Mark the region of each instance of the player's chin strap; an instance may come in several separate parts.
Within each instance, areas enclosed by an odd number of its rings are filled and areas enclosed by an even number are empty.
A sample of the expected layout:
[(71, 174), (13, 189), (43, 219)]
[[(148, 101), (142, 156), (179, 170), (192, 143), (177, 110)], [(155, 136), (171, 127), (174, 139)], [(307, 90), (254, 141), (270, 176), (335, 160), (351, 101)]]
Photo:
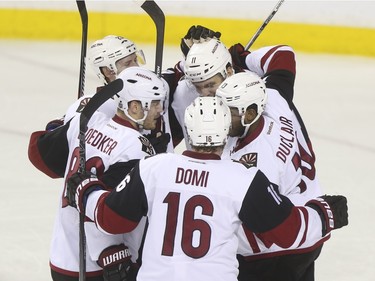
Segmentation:
[[(141, 102), (143, 111), (144, 111), (144, 116), (140, 119), (134, 119), (128, 112), (128, 108), (124, 108), (118, 107), (127, 117), (138, 125), (140, 129), (143, 129), (144, 121), (147, 118), (149, 110), (150, 110), (151, 102), (146, 102), (148, 103)], [(163, 110), (160, 115), (162, 115), (161, 116), (165, 114), (165, 110), (164, 109), (166, 108), (163, 103), (166, 102), (162, 100), (158, 101), (162, 104)]]
[(121, 109), (127, 117), (138, 125), (140, 129), (143, 129), (144, 120), (147, 118), (148, 113), (148, 109), (143, 108), (144, 112), (144, 114), (143, 118), (139, 119), (135, 119), (129, 114), (127, 109)]
[(253, 124), (260, 118), (261, 114), (258, 113), (257, 115), (251, 123), (247, 124), (245, 124), (245, 113), (244, 113), (241, 118), (241, 123), (245, 128), (244, 132), (240, 138), (244, 138), (247, 134), (251, 125)]

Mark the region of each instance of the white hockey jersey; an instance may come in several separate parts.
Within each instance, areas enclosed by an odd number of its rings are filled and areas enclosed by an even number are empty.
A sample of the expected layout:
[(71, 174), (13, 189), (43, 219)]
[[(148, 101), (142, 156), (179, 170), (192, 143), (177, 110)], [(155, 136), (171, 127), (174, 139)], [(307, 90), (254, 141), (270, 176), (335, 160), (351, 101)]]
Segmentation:
[[(264, 121), (259, 130), (239, 141), (238, 138), (231, 138), (225, 152), (226, 156), (256, 166), (266, 174), (272, 182), (278, 185), (280, 193), (286, 196), (296, 205), (302, 206), (311, 199), (323, 195), (315, 171), (315, 156), (302, 120), (292, 102), (295, 67), (293, 50), (289, 46), (263, 47), (253, 52), (245, 59), (250, 70), (265, 78), (267, 88), (268, 100), (263, 114)], [(261, 256), (267, 257), (290, 253), (304, 252), (319, 246), (331, 236), (329, 234), (323, 237), (310, 228), (305, 241), (299, 245), (298, 250), (284, 249), (264, 241), (255, 234), (243, 229), (239, 230), (239, 253), (250, 259)]]
[[(77, 100), (71, 105), (69, 107), (65, 114), (64, 119), (64, 123), (65, 123), (75, 116), (80, 113), (93, 96), (87, 95), (81, 97)], [(113, 117), (116, 113), (117, 108), (117, 104), (113, 98), (111, 98), (104, 102), (98, 109), (98, 111), (103, 113), (107, 116), (109, 117)]]
[[(117, 116), (111, 118), (100, 112), (96, 112), (89, 121), (86, 136), (86, 169), (94, 173), (110, 187), (116, 186), (137, 161), (143, 157), (155, 154), (154, 150), (147, 138), (143, 136), (128, 122)], [(76, 209), (67, 204), (65, 184), (60, 199), (59, 208), (55, 222), (51, 246), (50, 259), (51, 268), (66, 275), (78, 276), (79, 268), (79, 215)], [(131, 252), (134, 263), (138, 256), (138, 249), (142, 239), (144, 222), (133, 232), (123, 235), (105, 235), (96, 228), (94, 222), (85, 222), (87, 246), (86, 268), (88, 277), (92, 274), (101, 274), (101, 269), (96, 262), (102, 250), (111, 245), (117, 245), (123, 243), (128, 246)], [(79, 158), (79, 143), (78, 139), (79, 125), (79, 114), (71, 120), (67, 134), (69, 145), (69, 156), (68, 165), (65, 174), (65, 180), (78, 170)]]
[(262, 234), (264, 239), (281, 247), (297, 246), (305, 237), (308, 228), (312, 227), (321, 232), (322, 224), (318, 214), (312, 208), (294, 207), (289, 199), (279, 194), (276, 186), (269, 182), (261, 171), (230, 160), (221, 160), (218, 156), (186, 151), (181, 155), (166, 153), (143, 159), (139, 163), (117, 188), (111, 192), (104, 191), (95, 191), (90, 194), (87, 203), (90, 211), (85, 214), (95, 221), (99, 228), (108, 233), (117, 233), (131, 230), (142, 216), (148, 215), (149, 223), (143, 251), (142, 265), (136, 280), (205, 281), (209, 280), (222, 281), (237, 280), (238, 266), (236, 256), (238, 245), (236, 233), (242, 224), (253, 231)]
[(275, 46), (261, 48), (249, 54), (246, 58), (246, 63), (249, 69), (265, 79), (267, 89), (268, 99), (264, 114), (278, 121), (283, 116), (292, 121), (297, 140), (299, 153), (293, 159), (294, 165), (301, 168), (302, 174), (301, 182), (298, 185), (301, 191), (302, 196), (293, 198), (293, 203), (302, 205), (312, 198), (322, 195), (322, 190), (318, 179), (316, 175), (315, 160), (315, 155), (306, 129), (303, 121), (297, 109), (293, 103), (295, 66), (294, 53), (291, 47), (287, 46)]
[[(299, 185), (302, 178), (302, 171), (296, 160), (299, 156), (298, 144), (292, 122), (284, 116), (280, 116), (281, 122), (277, 122), (265, 115), (261, 116), (258, 128), (248, 136), (241, 140), (237, 138), (230, 138), (227, 145), (224, 153), (226, 158), (233, 159), (252, 167), (256, 167), (266, 174), (269, 180), (278, 185), (280, 193), (288, 197), (295, 205), (302, 206), (311, 199), (320, 195), (309, 192), (308, 196), (304, 196)], [(240, 228), (238, 232), (239, 244), (238, 253), (244, 256), (251, 256), (251, 259), (261, 256), (275, 256), (283, 254), (287, 252), (294, 253), (303, 252), (311, 249), (309, 247), (317, 247), (329, 238), (329, 235), (322, 237), (320, 232), (315, 228), (310, 226), (302, 243), (298, 245), (293, 245), (288, 248), (282, 248), (263, 239), (245, 228)]]
[[(268, 101), (264, 112), (265, 120), (262, 128), (263, 132), (259, 132), (245, 140), (237, 147), (238, 138), (230, 138), (223, 156), (242, 161), (261, 169), (271, 181), (279, 185), (280, 193), (289, 197), (297, 205), (303, 206), (308, 200), (322, 195), (321, 187), (316, 176), (315, 165), (315, 156), (306, 130), (297, 110), (293, 104), (295, 69), (294, 51), (288, 46), (271, 46), (252, 51), (246, 58), (246, 63), (250, 71), (257, 73), (260, 77), (264, 77), (267, 89)], [(182, 127), (184, 127), (184, 109), (199, 95), (192, 84), (185, 80), (181, 80), (176, 90), (172, 106)], [(242, 242), (239, 248), (239, 254), (248, 255), (263, 253), (267, 254), (273, 251), (277, 254), (285, 253), (286, 250), (270, 245), (265, 245), (252, 233), (245, 234), (240, 228), (240, 238)], [(319, 245), (330, 236), (322, 238), (314, 232), (308, 234), (310, 238), (301, 246), (306, 251), (308, 247)], [(257, 139), (260, 133), (262, 134), (261, 139)]]
[(175, 113), (176, 118), (182, 128), (183, 133), (184, 135), (185, 145), (187, 149), (190, 149), (190, 146), (185, 128), (185, 124), (184, 120), (185, 110), (199, 95), (194, 85), (187, 80), (182, 78), (178, 83), (174, 93), (174, 97), (173, 101), (171, 105)]
[(259, 124), (256, 130), (243, 139), (233, 138), (229, 138), (227, 145), (225, 147), (222, 158), (226, 158), (236, 160), (251, 166), (261, 169), (267, 176), (270, 181), (278, 185), (280, 194), (287, 195), (293, 202), (293, 197), (299, 197), (301, 193), (298, 185), (301, 179), (301, 169), (293, 163), (293, 159), (298, 152), (298, 146), (292, 121), (288, 119), (284, 116), (280, 116), (280, 120), (274, 120), (266, 116), (261, 116), (259, 120)]
[[(88, 102), (89, 102), (92, 96), (86, 95), (80, 98), (71, 105), (66, 112), (64, 118), (64, 123), (68, 122), (72, 118), (80, 113)], [(104, 113), (107, 117), (112, 117), (116, 114), (117, 106), (116, 101), (112, 98), (110, 98), (99, 107), (97, 111)], [(167, 106), (169, 101), (168, 100), (168, 94), (164, 105), (165, 108), (164, 113), (161, 118), (163, 119), (161, 126), (163, 127), (158, 129), (170, 134), (172, 137), (169, 120), (168, 110)], [(174, 152), (174, 149), (172, 141), (170, 141), (167, 146), (167, 152)], [(152, 132), (149, 130), (143, 130), (140, 132), (144, 135), (150, 134)], [(167, 83), (163, 78), (162, 80), (167, 89), (170, 89)]]

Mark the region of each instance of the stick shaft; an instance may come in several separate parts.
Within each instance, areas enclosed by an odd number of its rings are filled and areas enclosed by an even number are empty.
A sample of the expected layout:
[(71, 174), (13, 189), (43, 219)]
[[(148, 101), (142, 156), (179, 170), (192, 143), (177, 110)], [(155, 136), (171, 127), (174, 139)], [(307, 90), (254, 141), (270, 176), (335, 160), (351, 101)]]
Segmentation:
[[(81, 20), (82, 28), (81, 52), (80, 59), (79, 79), (78, 92), (78, 98), (84, 95), (85, 79), (85, 63), (87, 44), (88, 22), (88, 16), (85, 1), (83, 0), (76, 0), (76, 2), (79, 12)], [(80, 212), (79, 217), (79, 281), (86, 281), (86, 237), (84, 227), (84, 222), (85, 214)], [(85, 164), (80, 163), (80, 168), (83, 164), (83, 168)]]
[[(121, 90), (123, 87), (123, 81), (117, 78), (116, 80), (107, 85), (91, 98), (90, 100), (82, 111), (80, 117), (80, 127), (78, 139), (79, 139), (79, 172), (81, 173), (85, 172), (86, 168), (86, 156), (85, 135), (87, 131), (87, 126), (89, 121), (91, 117), (98, 108), (106, 101)], [(79, 215), (79, 281), (86, 281), (86, 238), (84, 226), (85, 214), (85, 210), (81, 210), (83, 211)]]
[[(164, 44), (165, 22), (165, 15), (161, 9), (154, 0), (146, 0), (140, 7), (150, 16), (154, 23), (156, 28), (156, 42), (155, 65), (155, 72), (159, 79), (162, 75), (162, 66), (163, 54)], [(163, 117), (159, 117), (161, 118), (161, 125), (160, 130), (165, 133), (165, 126), (164, 122)]]
[(258, 29), (257, 31), (245, 46), (245, 50), (249, 50), (249, 49), (253, 44), (258, 37), (271, 20), (278, 10), (284, 1), (285, 0), (280, 0), (272, 11), (271, 13), (263, 23)]
[(163, 54), (164, 42), (165, 20), (165, 16), (163, 12), (157, 4), (152, 0), (146, 0), (141, 6), (142, 9), (147, 12), (147, 13), (152, 19), (155, 25), (156, 29), (156, 43), (155, 66), (155, 73), (159, 76), (157, 77), (161, 77), (162, 67)]
[(88, 15), (86, 7), (85, 2), (84, 0), (76, 0), (76, 1), (80, 15), (82, 26), (81, 52), (80, 61), (79, 79), (78, 94), (78, 98), (79, 98), (84, 95), (85, 82), (86, 60), (87, 45), (88, 27)]

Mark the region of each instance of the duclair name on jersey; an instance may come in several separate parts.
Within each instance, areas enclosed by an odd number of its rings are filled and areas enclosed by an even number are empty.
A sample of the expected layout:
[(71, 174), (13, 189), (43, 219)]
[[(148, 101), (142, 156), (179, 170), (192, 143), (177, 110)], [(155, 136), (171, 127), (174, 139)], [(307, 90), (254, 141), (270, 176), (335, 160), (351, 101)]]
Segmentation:
[(112, 151), (117, 145), (117, 141), (116, 141), (100, 132), (97, 130), (91, 128), (86, 134), (85, 139), (86, 143), (96, 148), (102, 152), (108, 155), (110, 155)]
[(276, 154), (277, 157), (285, 163), (288, 155), (289, 155), (291, 150), (290, 150), (293, 146), (294, 138), (294, 134), (293, 125), (292, 121), (282, 116), (281, 115), (279, 119), (281, 123), (281, 124), (286, 126), (282, 126), (281, 129), (282, 132), (286, 132), (289, 136), (280, 135), (280, 145)]

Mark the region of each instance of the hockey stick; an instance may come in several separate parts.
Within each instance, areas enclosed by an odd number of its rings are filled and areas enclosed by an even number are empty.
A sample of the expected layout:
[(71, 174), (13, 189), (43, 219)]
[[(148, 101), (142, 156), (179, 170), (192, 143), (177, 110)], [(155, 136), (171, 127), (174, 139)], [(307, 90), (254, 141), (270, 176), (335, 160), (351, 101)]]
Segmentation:
[[(165, 16), (163, 12), (156, 2), (152, 0), (146, 0), (140, 7), (150, 16), (154, 23), (156, 28), (156, 42), (155, 65), (155, 71), (156, 75), (160, 78), (161, 77), (162, 67), (163, 54), (164, 42), (165, 20)], [(160, 119), (160, 127), (161, 131), (165, 132), (165, 126), (162, 116)]]
[[(86, 7), (84, 0), (76, 0), (76, 2), (79, 12), (81, 20), (82, 28), (81, 50), (80, 61), (79, 79), (78, 92), (78, 99), (84, 95), (85, 79), (85, 62), (87, 45), (88, 23), (88, 15)], [(79, 281), (86, 281), (86, 239), (84, 227), (84, 222), (85, 214), (80, 214), (79, 221)], [(80, 170), (84, 172), (85, 161), (83, 164), (83, 171), (81, 168), (81, 161), (80, 163)]]
[[(106, 101), (121, 90), (123, 87), (123, 80), (117, 79), (104, 87), (93, 96), (87, 104), (82, 111), (80, 115), (79, 140), (79, 168), (78, 172), (83, 174), (86, 170), (86, 154), (85, 137), (87, 130), (87, 126), (90, 119), (96, 110)], [(79, 281), (86, 281), (86, 239), (84, 227), (85, 211), (80, 212), (79, 223)]]
[(163, 12), (157, 4), (152, 0), (146, 0), (141, 6), (141, 7), (152, 19), (156, 27), (156, 43), (155, 66), (155, 72), (159, 78), (160, 76), (161, 78), (162, 64), (163, 54), (164, 40), (165, 20), (165, 16)]
[(253, 44), (260, 34), (268, 24), (276, 13), (284, 1), (285, 0), (280, 0), (272, 11), (271, 13), (263, 23), (258, 29), (257, 31), (250, 40), (245, 47), (245, 50), (249, 50), (249, 49)]
[(80, 68), (79, 81), (78, 94), (78, 98), (79, 98), (84, 95), (85, 80), (86, 58), (87, 41), (88, 29), (88, 15), (86, 7), (85, 2), (84, 0), (76, 0), (77, 5), (80, 15), (82, 26), (82, 34), (81, 47)]
[(87, 129), (87, 125), (90, 119), (96, 110), (105, 102), (120, 91), (123, 87), (123, 79), (117, 79), (105, 86), (101, 89), (91, 98), (82, 111), (80, 115), (80, 120), (79, 143), (79, 172), (85, 172), (86, 154), (85, 140), (85, 136)]

